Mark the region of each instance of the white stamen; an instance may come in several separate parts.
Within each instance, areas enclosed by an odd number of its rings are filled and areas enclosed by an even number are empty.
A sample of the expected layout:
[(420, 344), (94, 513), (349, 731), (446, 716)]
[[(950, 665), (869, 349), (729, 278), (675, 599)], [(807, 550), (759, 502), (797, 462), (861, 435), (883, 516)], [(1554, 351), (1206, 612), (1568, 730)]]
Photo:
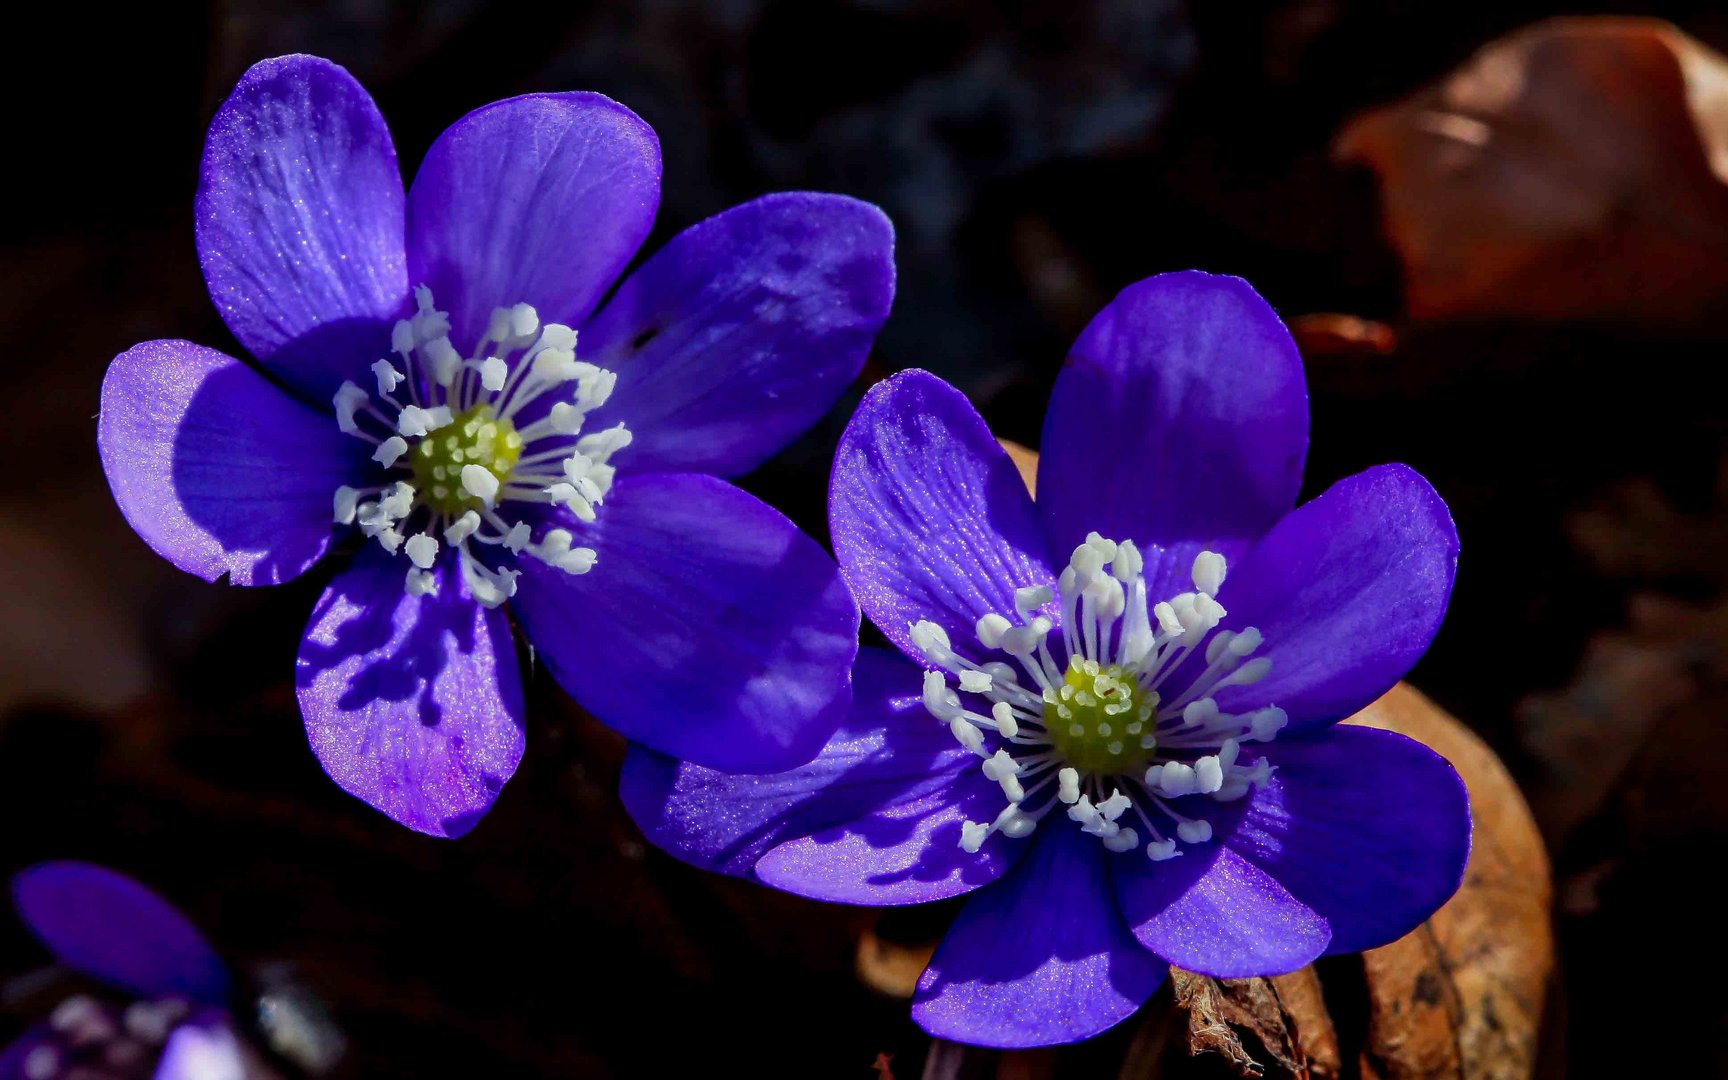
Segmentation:
[(428, 570), (411, 567), (407, 572), (405, 588), (408, 595), (417, 597), (437, 595), (437, 581), (435, 575)]
[(540, 545), (531, 549), (531, 553), (549, 564), (574, 575), (584, 574), (591, 570), (596, 560), (596, 553), (594, 549), (583, 547), (572, 547), (573, 536), (569, 531), (555, 528), (547, 531)]
[(580, 432), (586, 414), (569, 403), (560, 402), (552, 406), (549, 416), (550, 424), (557, 433), (565, 435), (574, 435)]
[(371, 458), (387, 469), (392, 467), (395, 463), (408, 449), (406, 441), (401, 436), (393, 435), (381, 442)]
[(439, 545), (436, 539), (426, 534), (417, 534), (407, 539), (404, 550), (412, 563), (423, 570), (429, 570), (436, 561)]
[(1203, 551), (1195, 559), (1192, 570), (1192, 579), (1197, 590), (1202, 594), (1209, 596), (1215, 596), (1221, 587), (1226, 575), (1226, 562), (1223, 556), (1210, 551)]
[(360, 494), (357, 489), (345, 485), (337, 487), (333, 499), (333, 517), (336, 524), (349, 525), (354, 522)]
[(460, 478), (463, 490), (473, 497), (479, 498), (487, 508), (492, 508), (499, 489), (499, 479), (489, 470), (483, 466), (472, 464), (463, 465)]
[(454, 547), (459, 545), (478, 531), (481, 525), (481, 518), (477, 512), (470, 510), (462, 515), (446, 528), (443, 535), (446, 543)]
[(333, 398), (333, 405), (336, 413), (339, 430), (343, 433), (352, 435), (361, 433), (355, 417), (357, 412), (368, 405), (370, 399), (365, 390), (351, 381), (343, 381)]
[(381, 397), (391, 395), (406, 377), (391, 365), (388, 360), (380, 359), (373, 364), (371, 369), (376, 377), (378, 389), (378, 393)]
[(1177, 827), (1178, 837), (1186, 843), (1202, 843), (1211, 839), (1213, 834), (1211, 826), (1206, 820), (1192, 820), (1179, 823)]
[(494, 393), (503, 389), (508, 373), (508, 365), (503, 359), (493, 356), (484, 360), (480, 366), (480, 374), (482, 386), (486, 390)]
[(1076, 769), (1069, 767), (1063, 767), (1058, 774), (1058, 799), (1064, 803), (1072, 805), (1077, 802), (1080, 797), (1079, 788), (1079, 775)]
[(421, 349), (431, 364), (433, 377), (440, 386), (450, 387), (462, 365), (462, 357), (447, 337), (442, 335), (427, 342)]

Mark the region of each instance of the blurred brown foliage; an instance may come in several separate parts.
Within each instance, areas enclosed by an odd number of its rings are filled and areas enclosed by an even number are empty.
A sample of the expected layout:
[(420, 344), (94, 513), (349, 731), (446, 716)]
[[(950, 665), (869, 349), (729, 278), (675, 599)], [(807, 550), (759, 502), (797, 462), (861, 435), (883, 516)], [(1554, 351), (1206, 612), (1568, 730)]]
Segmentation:
[(1339, 157), (1367, 162), (1381, 178), (1386, 229), (1404, 264), (1406, 309), (1418, 320), (1508, 316), (1559, 319), (1702, 320), (1714, 315), (1728, 293), (1728, 60), (1665, 22), (1633, 18), (1565, 18), (1544, 22), (1494, 42), (1436, 85), (1392, 106), (1353, 119), (1336, 140)]

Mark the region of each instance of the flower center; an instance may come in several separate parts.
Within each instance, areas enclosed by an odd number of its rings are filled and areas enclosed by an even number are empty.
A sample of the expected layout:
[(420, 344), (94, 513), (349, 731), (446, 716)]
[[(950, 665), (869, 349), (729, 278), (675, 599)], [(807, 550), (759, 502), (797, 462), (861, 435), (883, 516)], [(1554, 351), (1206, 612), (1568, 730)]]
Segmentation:
[[(1019, 624), (996, 612), (979, 617), (975, 634), (987, 654), (973, 659), (955, 652), (944, 629), (926, 620), (911, 626), (912, 642), (937, 669), (924, 675), (923, 702), (965, 748), (983, 758), (983, 774), (1001, 786), (1007, 804), (992, 822), (965, 822), (959, 844), (975, 853), (994, 832), (1016, 839), (1030, 835), (1054, 807), (1115, 853), (1141, 846), (1155, 862), (1180, 855), (1179, 843), (1205, 843), (1213, 837), (1207, 806), (1241, 798), (1270, 779), (1273, 766), (1256, 744), (1270, 743), (1288, 720), (1275, 705), (1237, 714), (1222, 712), (1213, 695), (1228, 687), (1254, 685), (1267, 675), (1271, 660), (1253, 656), (1263, 641), (1257, 628), (1219, 629), (1227, 613), (1215, 598), (1226, 576), (1224, 557), (1209, 551), (1198, 554), (1191, 569), (1195, 590), (1150, 604), (1140, 554), (1131, 542), (1116, 543), (1093, 533), (1076, 550), (1055, 585), (1017, 589), (1014, 602)], [(1052, 641), (1055, 623), (1053, 605), (1060, 611), (1060, 639)]]
[(1052, 747), (1071, 766), (1084, 772), (1121, 773), (1146, 761), (1154, 748), (1155, 695), (1147, 695), (1132, 672), (1117, 664), (1100, 665), (1096, 660), (1072, 657), (1061, 685), (1043, 693), (1043, 721)]
[(523, 440), (510, 420), (497, 417), (489, 404), (479, 404), (454, 417), (451, 423), (422, 437), (409, 454), (417, 496), (436, 514), (459, 516), (469, 510), (483, 510), (483, 501), (462, 484), (463, 471), (471, 466), (486, 470), (498, 486), (507, 482), (522, 452)]
[[(595, 550), (575, 545), (572, 531), (547, 522), (549, 506), (562, 506), (582, 524), (592, 522), (614, 479), (611, 457), (629, 445), (632, 436), (623, 423), (591, 434), (583, 431), (587, 416), (607, 402), (617, 382), (613, 373), (575, 359), (576, 331), (559, 323), (542, 324), (530, 304), (496, 309), (474, 351), (466, 357), (451, 344), (448, 314), (436, 309), (429, 289), (416, 287), (416, 313), (394, 325), (391, 347), (394, 358), (374, 362), (375, 395), (353, 381), (344, 382), (333, 399), (339, 429), (374, 445), (373, 458), (385, 475), (373, 486), (339, 487), (334, 495), (334, 520), (354, 525), (389, 552), (407, 557), (406, 589), (413, 595), (434, 594), (439, 584), (433, 571), (442, 549), (454, 549), (467, 588), (480, 603), (495, 607), (514, 595), (520, 573), (511, 562), (523, 553), (572, 574), (587, 573), (595, 564)], [(523, 410), (548, 395), (557, 399), (533, 422), (523, 422)], [(531, 517), (540, 530), (520, 515), (537, 503), (542, 509)]]

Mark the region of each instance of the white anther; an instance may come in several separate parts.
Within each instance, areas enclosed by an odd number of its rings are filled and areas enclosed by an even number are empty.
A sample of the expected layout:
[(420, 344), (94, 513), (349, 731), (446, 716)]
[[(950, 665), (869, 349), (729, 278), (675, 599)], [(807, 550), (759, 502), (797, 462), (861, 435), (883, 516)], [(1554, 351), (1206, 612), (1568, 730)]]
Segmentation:
[(406, 540), (404, 551), (412, 563), (424, 570), (430, 569), (436, 560), (439, 547), (438, 541), (432, 536), (423, 533), (414, 535)]
[(1238, 657), (1245, 657), (1257, 650), (1264, 640), (1261, 633), (1256, 627), (1247, 627), (1234, 637), (1229, 645), (1230, 652)]
[(577, 332), (566, 324), (552, 323), (543, 327), (540, 332), (540, 343), (542, 347), (574, 352), (577, 346)]
[(948, 701), (949, 692), (945, 677), (941, 671), (927, 671), (923, 673), (921, 691), (922, 699), (928, 711), (939, 719), (948, 720), (956, 710)]
[(426, 569), (411, 567), (407, 572), (405, 584), (405, 589), (408, 595), (417, 597), (426, 596), (435, 596), (437, 591), (437, 580), (435, 575)]
[(997, 818), (996, 827), (1009, 839), (1022, 839), (1034, 832), (1037, 825), (1037, 818), (1019, 810), (1017, 806), (1012, 806)]
[(945, 664), (952, 656), (950, 639), (942, 627), (928, 620), (922, 620), (910, 626), (910, 635), (912, 643), (928, 660), (939, 665)]
[(433, 417), (428, 410), (409, 404), (400, 411), (397, 421), (397, 432), (401, 435), (411, 437), (420, 437), (426, 435), (432, 428)]
[(1002, 635), (998, 646), (1010, 655), (1019, 658), (1029, 657), (1036, 651), (1044, 636), (1034, 625), (1013, 626)]
[(576, 444), (576, 451), (603, 463), (613, 454), (627, 447), (633, 440), (633, 434), (621, 423), (603, 431), (584, 436)]
[(1021, 771), (1020, 766), (1006, 750), (999, 749), (983, 763), (982, 770), (985, 776), (990, 780), (999, 782), (1005, 778), (1019, 775)]
[(981, 671), (966, 670), (959, 673), (958, 678), (961, 689), (969, 693), (982, 694), (988, 693), (993, 687), (994, 681), (989, 674)]
[(1025, 615), (1037, 610), (1052, 602), (1054, 598), (1054, 591), (1046, 585), (1017, 588), (1015, 592), (1015, 608), (1018, 613)]
[(359, 434), (359, 428), (355, 418), (358, 411), (369, 403), (369, 396), (365, 390), (351, 381), (343, 381), (332, 400), (340, 431), (346, 434)]
[(1209, 551), (1203, 551), (1195, 558), (1192, 569), (1192, 579), (1197, 590), (1204, 595), (1215, 596), (1221, 587), (1226, 575), (1226, 561), (1222, 555)]
[(1214, 699), (1207, 697), (1190, 703), (1184, 707), (1182, 714), (1185, 726), (1203, 726), (1211, 723), (1220, 716), (1220, 711)]
[(573, 353), (567, 350), (552, 348), (545, 348), (534, 354), (531, 370), (534, 377), (549, 382), (562, 382), (577, 378), (580, 373)]
[(1270, 707), (1253, 713), (1248, 717), (1250, 729), (1249, 738), (1262, 742), (1271, 741), (1288, 723), (1288, 716), (1281, 708)]
[(386, 468), (392, 467), (399, 458), (407, 452), (408, 447), (406, 441), (398, 435), (392, 435), (379, 444), (372, 456), (373, 460)]
[(52, 1080), (59, 1072), (61, 1063), (58, 1050), (53, 1045), (43, 1044), (31, 1049), (21, 1064), (21, 1074), (24, 1080)]
[(354, 522), (360, 494), (357, 489), (344, 485), (336, 489), (333, 499), (333, 516), (335, 524), (348, 525)]
[(596, 513), (592, 501), (574, 484), (560, 482), (542, 489), (554, 502), (562, 504), (572, 512), (581, 522), (593, 522), (596, 518)]
[(57, 1031), (71, 1036), (74, 1041), (83, 1042), (103, 1041), (113, 1036), (114, 1028), (108, 1016), (94, 998), (84, 994), (76, 994), (65, 999), (51, 1011), (48, 1024)]
[(1257, 657), (1243, 664), (1227, 678), (1221, 681), (1220, 686), (1225, 685), (1245, 686), (1259, 682), (1269, 673), (1271, 666), (1271, 659), (1267, 657)]
[(378, 531), (375, 535), (381, 546), (387, 551), (393, 554), (400, 549), (405, 539), (404, 535), (391, 526)]
[(1098, 548), (1089, 543), (1084, 543), (1074, 548), (1068, 567), (1074, 571), (1076, 580), (1082, 586), (1101, 570), (1106, 560)]
[(1019, 732), (1019, 726), (1018, 721), (1013, 712), (1012, 706), (1008, 702), (1002, 701), (993, 705), (991, 713), (1000, 734), (1005, 738), (1013, 739)]
[(1058, 771), (1058, 799), (1064, 803), (1072, 805), (1078, 801), (1081, 797), (1079, 790), (1079, 775), (1077, 770), (1071, 767), (1064, 767)]
[(995, 613), (988, 613), (978, 619), (976, 625), (976, 633), (979, 640), (986, 648), (995, 649), (1000, 647), (1003, 634), (1013, 626), (1005, 617)]
[(499, 489), (499, 479), (489, 470), (482, 466), (473, 464), (465, 464), (461, 472), (461, 483), (464, 490), (470, 495), (480, 499), (487, 508), (492, 508)]
[(415, 488), (405, 481), (397, 481), (380, 499), (378, 505), (381, 511), (393, 520), (400, 520), (407, 517), (412, 511), (415, 494)]
[(516, 339), (528, 339), (533, 337), (539, 329), (539, 319), (535, 308), (527, 303), (518, 303), (509, 308), (509, 335)]
[(572, 546), (573, 536), (569, 531), (555, 528), (547, 531), (541, 543), (531, 552), (549, 564), (574, 575), (584, 574), (591, 570), (596, 559), (596, 552), (590, 548)]
[(610, 397), (616, 388), (617, 380), (616, 373), (585, 364), (578, 364), (580, 371), (578, 388), (576, 396), (576, 404), (585, 411), (592, 411), (601, 407)]
[(1129, 851), (1138, 846), (1138, 835), (1134, 829), (1129, 827), (1124, 827), (1114, 836), (1106, 837), (1102, 840), (1103, 846), (1108, 850), (1115, 853), (1121, 853)]
[(451, 525), (444, 530), (444, 538), (446, 543), (454, 547), (462, 543), (480, 529), (481, 519), (477, 511), (469, 510), (456, 519)]
[(531, 527), (525, 522), (516, 522), (504, 538), (503, 545), (507, 550), (518, 554), (526, 548), (530, 541), (531, 533)]
[(405, 376), (391, 365), (388, 360), (380, 359), (370, 367), (376, 378), (379, 396), (384, 396), (393, 393), (397, 386), (404, 380)]
[(1158, 602), (1153, 609), (1153, 614), (1157, 621), (1162, 632), (1172, 637), (1184, 633), (1184, 628), (1171, 603), (1167, 602)]
[(549, 414), (550, 424), (557, 433), (564, 435), (574, 435), (579, 433), (586, 415), (574, 406), (565, 402), (560, 402), (553, 405)]
[(1148, 858), (1155, 862), (1166, 861), (1180, 854), (1175, 841), (1163, 840), (1149, 842), (1146, 847)]
[(1144, 562), (1143, 558), (1132, 541), (1122, 541), (1117, 547), (1112, 563), (1112, 574), (1117, 580), (1126, 583), (1142, 573)]
[(1182, 841), (1189, 843), (1202, 843), (1211, 839), (1213, 834), (1212, 828), (1208, 822), (1202, 819), (1180, 822), (1177, 827), (1177, 834)]
[(1084, 828), (1100, 818), (1098, 811), (1092, 804), (1089, 796), (1082, 794), (1077, 799), (1068, 809), (1068, 815), (1071, 820), (1081, 823)]
[(1098, 805), (1098, 810), (1106, 819), (1114, 821), (1121, 817), (1123, 813), (1132, 806), (1132, 800), (1119, 790), (1114, 790), (1111, 796)]
[(513, 336), (511, 330), (511, 309), (503, 307), (493, 308), (489, 317), (486, 338), (492, 341), (502, 343), (506, 342)]
[(1219, 757), (1214, 754), (1198, 758), (1194, 765), (1196, 791), (1203, 794), (1210, 794), (1218, 791), (1222, 787), (1224, 778), (1223, 767)]
[(503, 359), (493, 356), (485, 359), (480, 366), (480, 372), (481, 384), (485, 390), (495, 393), (503, 389), (508, 375), (508, 366)]
[(984, 824), (970, 821), (963, 822), (959, 846), (969, 854), (977, 854), (990, 832), (990, 827)]
[(448, 336), (451, 330), (451, 325), (447, 312), (434, 309), (431, 292), (427, 285), (416, 286), (416, 299), (419, 310), (414, 317), (417, 333), (422, 341), (428, 341), (440, 336)]
[(438, 385), (447, 387), (452, 384), (463, 363), (463, 358), (452, 344), (447, 336), (438, 336), (427, 342), (422, 351), (431, 362), (433, 376)]
[(1161, 794), (1170, 797), (1178, 797), (1192, 793), (1195, 789), (1195, 773), (1192, 767), (1182, 762), (1173, 761), (1164, 764), (1159, 780), (1158, 786)]
[(414, 325), (410, 320), (404, 319), (396, 322), (392, 329), (392, 351), (398, 354), (406, 356), (414, 349), (415, 345)]
[(984, 756), (982, 732), (961, 715), (955, 715), (949, 722), (950, 732), (964, 748), (972, 753)]
[(1217, 756), (1222, 770), (1228, 770), (1235, 764), (1240, 752), (1240, 742), (1236, 739), (1232, 738), (1224, 740)]

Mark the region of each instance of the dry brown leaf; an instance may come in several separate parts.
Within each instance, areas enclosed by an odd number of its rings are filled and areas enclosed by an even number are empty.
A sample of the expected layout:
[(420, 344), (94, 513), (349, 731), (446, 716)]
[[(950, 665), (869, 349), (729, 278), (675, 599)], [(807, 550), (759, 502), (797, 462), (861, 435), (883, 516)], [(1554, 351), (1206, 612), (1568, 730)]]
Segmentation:
[(1335, 1030), (1322, 997), (1318, 976), (1311, 967), (1287, 975), (1270, 978), (1218, 980), (1174, 968), (1171, 973), (1176, 1005), (1187, 1013), (1188, 1052), (1220, 1054), (1239, 1076), (1274, 1075), (1322, 1080), (1340, 1075), (1341, 1057)]
[(1399, 103), (1370, 111), (1347, 124), (1333, 147), (1340, 158), (1364, 162), (1378, 174), (1383, 192), (1384, 227), (1404, 263), (1408, 312), (1421, 319), (1487, 316), (1704, 320), (1714, 316), (1728, 286), (1728, 60), (1662, 21), (1640, 18), (1595, 17), (1550, 19), (1490, 43), (1443, 81)]

